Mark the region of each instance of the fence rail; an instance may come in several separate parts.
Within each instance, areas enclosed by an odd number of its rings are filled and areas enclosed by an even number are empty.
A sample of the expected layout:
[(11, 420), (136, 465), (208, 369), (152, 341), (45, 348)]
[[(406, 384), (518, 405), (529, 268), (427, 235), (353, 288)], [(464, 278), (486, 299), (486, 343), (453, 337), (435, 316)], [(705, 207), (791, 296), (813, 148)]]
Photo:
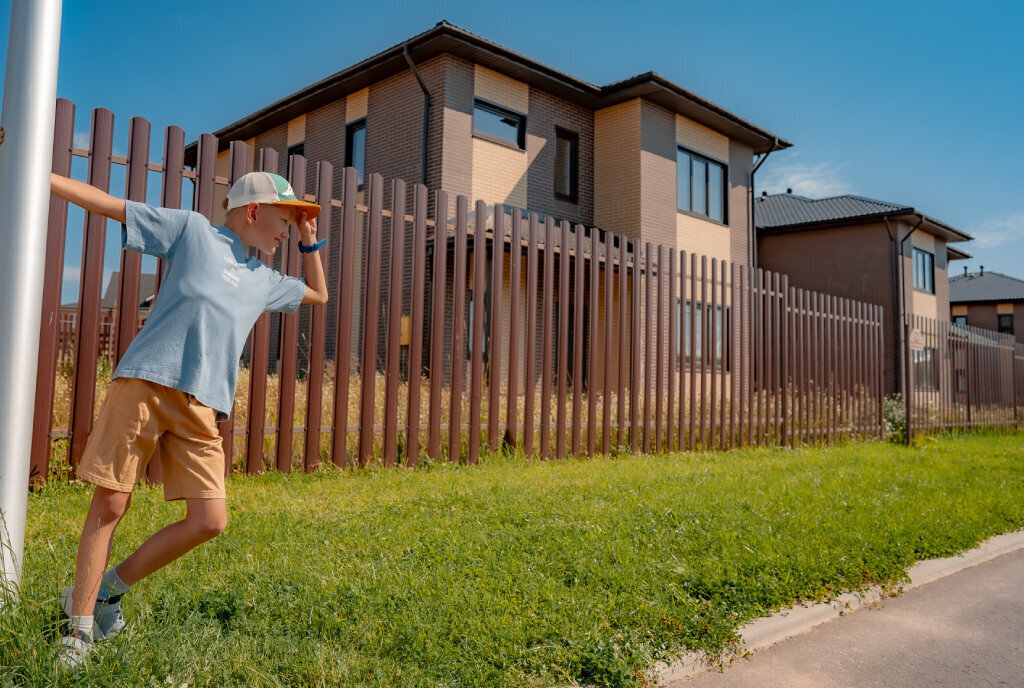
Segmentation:
[[(326, 264), (332, 298), (326, 306), (303, 307), (298, 314), (260, 316), (248, 342), (248, 388), (228, 420), (220, 424), (228, 471), (311, 470), (324, 459), (338, 465), (417, 465), (422, 459), (477, 462), (481, 449), (507, 446), (539, 458), (628, 451), (707, 450), (756, 445), (826, 444), (844, 438), (883, 438), (883, 330), (881, 307), (790, 287), (786, 276), (503, 207), (456, 196), (370, 175), (362, 186), (356, 172), (290, 155), (287, 176), (298, 193), (324, 207), (319, 224), (331, 237)], [(191, 209), (215, 219), (215, 201), (248, 168), (250, 153), (243, 142), (230, 142), (227, 174), (217, 175), (218, 141), (212, 135), (199, 136), (195, 171), (184, 169), (184, 131), (167, 127), (160, 164), (149, 161), (150, 123), (132, 118), (126, 158), (112, 157), (113, 116), (107, 110), (93, 110), (89, 149), (73, 148), (74, 106), (63, 98), (57, 105), (53, 170), (69, 175), (73, 155), (88, 158), (87, 181), (107, 191), (112, 163), (126, 166), (126, 197), (144, 201), (150, 172), (159, 175), (161, 205), (180, 208), (185, 178), (193, 182)], [(72, 467), (80, 461), (95, 413), (96, 369), (87, 364), (100, 353), (100, 295), (105, 233), (103, 220), (87, 212), (74, 343), (74, 371), (68, 427), (51, 428), (59, 347), (59, 291), (49, 287), (44, 296), (32, 463), (34, 479), (46, 478), (52, 441), (67, 437)], [(116, 364), (137, 331), (140, 260), (122, 251), (118, 305), (112, 336)], [(46, 274), (62, 273), (68, 205), (53, 196), (50, 211)], [(287, 274), (301, 275), (294, 234), (276, 265)], [(264, 148), (252, 153), (255, 169), (278, 171), (278, 152)], [(152, 461), (147, 478), (160, 480), (159, 461)]]

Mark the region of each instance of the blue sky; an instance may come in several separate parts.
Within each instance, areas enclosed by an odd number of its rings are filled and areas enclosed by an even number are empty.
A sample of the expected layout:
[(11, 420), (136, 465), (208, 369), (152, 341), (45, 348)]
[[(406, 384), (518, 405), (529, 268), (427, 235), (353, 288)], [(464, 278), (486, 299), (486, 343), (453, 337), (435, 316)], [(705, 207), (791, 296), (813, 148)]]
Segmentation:
[[(353, 2), (141, 2), (65, 0), (58, 93), (77, 104), (76, 130), (87, 140), (90, 108), (107, 107), (116, 115), (115, 148), (126, 148), (128, 118), (137, 114), (154, 124), (154, 152), (164, 126), (176, 123), (192, 141), (200, 132), (213, 131), (303, 87), (423, 31), (443, 19), (586, 81), (603, 84), (651, 70), (796, 144), (789, 151), (773, 154), (758, 174), (758, 192), (792, 189), (813, 197), (852, 193), (908, 205), (977, 236), (966, 249), (976, 256), (966, 264), (1024, 278), (1024, 143), (1024, 43), (1016, 34), (1024, 23), (1024, 5), (1003, 0), (980, 2), (745, 2), (537, 2), (495, 3), (448, 0)], [(64, 294), (65, 300), (76, 298), (81, 219), (72, 216)], [(11, 0), (0, 0), (0, 58), (5, 64)], [(116, 233), (110, 231), (108, 269), (116, 266)], [(111, 190), (123, 191), (123, 175), (115, 175)], [(957, 261), (951, 271), (962, 272), (964, 261)]]

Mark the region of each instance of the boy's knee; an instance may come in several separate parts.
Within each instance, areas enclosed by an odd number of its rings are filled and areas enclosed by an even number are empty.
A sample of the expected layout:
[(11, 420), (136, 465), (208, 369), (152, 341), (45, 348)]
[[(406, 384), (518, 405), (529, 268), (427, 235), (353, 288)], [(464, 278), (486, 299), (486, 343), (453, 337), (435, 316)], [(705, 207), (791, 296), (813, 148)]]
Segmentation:
[(193, 530), (198, 538), (204, 541), (210, 540), (222, 533), (226, 527), (227, 522), (227, 518), (226, 514), (210, 514), (197, 518), (193, 518)]
[(100, 526), (118, 522), (124, 515), (130, 503), (131, 493), (120, 492), (98, 487), (93, 498), (93, 513)]

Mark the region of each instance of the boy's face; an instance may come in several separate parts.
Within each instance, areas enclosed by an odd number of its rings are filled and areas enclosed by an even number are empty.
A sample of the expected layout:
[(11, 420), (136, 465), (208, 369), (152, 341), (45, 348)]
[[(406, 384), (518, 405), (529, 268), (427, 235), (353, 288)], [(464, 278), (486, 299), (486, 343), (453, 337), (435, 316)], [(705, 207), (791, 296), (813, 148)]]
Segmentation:
[(268, 204), (254, 204), (255, 208), (250, 208), (248, 215), (252, 222), (250, 235), (253, 239), (252, 244), (257, 248), (269, 254), (273, 254), (280, 242), (287, 239), (289, 234), (289, 228), (293, 220), (294, 211), (289, 208)]

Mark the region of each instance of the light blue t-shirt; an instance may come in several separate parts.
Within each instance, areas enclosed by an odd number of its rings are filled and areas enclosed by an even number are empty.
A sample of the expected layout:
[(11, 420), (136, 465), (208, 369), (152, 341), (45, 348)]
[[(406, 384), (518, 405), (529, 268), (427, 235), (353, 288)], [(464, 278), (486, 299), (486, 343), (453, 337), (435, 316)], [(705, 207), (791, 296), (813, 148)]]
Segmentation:
[(160, 208), (130, 201), (126, 202), (126, 222), (122, 227), (122, 248), (166, 259), (166, 266), (155, 304), (143, 329), (131, 343), (112, 377), (144, 379), (191, 394), (201, 403), (218, 411), (218, 420), (226, 419), (233, 405), (240, 356), (253, 325), (263, 312), (295, 312), (307, 290), (304, 280), (285, 276), (248, 255), (241, 239), (226, 227), (212, 225), (204, 216), (191, 211)]

